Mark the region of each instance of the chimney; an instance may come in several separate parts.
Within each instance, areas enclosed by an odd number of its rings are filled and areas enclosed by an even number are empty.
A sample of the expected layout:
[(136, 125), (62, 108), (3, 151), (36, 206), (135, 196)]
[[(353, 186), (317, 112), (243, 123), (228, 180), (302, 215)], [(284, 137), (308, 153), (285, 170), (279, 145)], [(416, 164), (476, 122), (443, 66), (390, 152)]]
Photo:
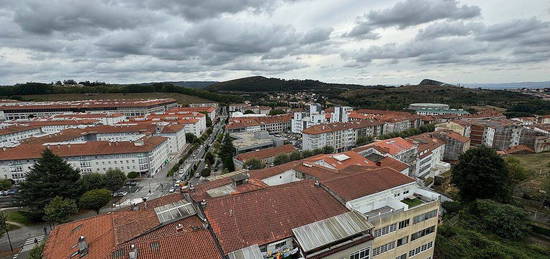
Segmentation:
[(82, 258), (82, 256), (87, 254), (88, 252), (88, 245), (86, 241), (84, 236), (80, 236), (78, 242), (78, 254), (80, 254)]
[(176, 229), (177, 232), (179, 232), (183, 231), (184, 228), (182, 224), (177, 224)]
[(131, 251), (129, 253), (129, 259), (137, 259), (138, 254), (137, 249), (133, 243), (130, 247)]
[(321, 186), (320, 185), (320, 184), (319, 180), (315, 180), (314, 186), (315, 185), (317, 187)]

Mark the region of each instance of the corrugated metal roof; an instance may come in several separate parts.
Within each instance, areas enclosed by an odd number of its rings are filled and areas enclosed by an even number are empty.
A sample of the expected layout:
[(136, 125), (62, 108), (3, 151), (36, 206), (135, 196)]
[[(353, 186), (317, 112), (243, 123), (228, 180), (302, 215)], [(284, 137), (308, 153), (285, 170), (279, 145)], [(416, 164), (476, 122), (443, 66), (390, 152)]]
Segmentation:
[(293, 233), (303, 250), (306, 252), (322, 246), (368, 230), (374, 228), (360, 212), (352, 211), (329, 218), (292, 229)]
[(154, 208), (154, 210), (158, 218), (160, 223), (163, 223), (182, 218), (188, 216), (196, 214), (196, 212), (192, 204), (193, 203), (188, 202), (184, 200), (181, 200), (176, 202), (168, 204)]
[(257, 244), (254, 244), (254, 245), (237, 250), (232, 252), (227, 255), (231, 259), (254, 259), (263, 258), (263, 256)]

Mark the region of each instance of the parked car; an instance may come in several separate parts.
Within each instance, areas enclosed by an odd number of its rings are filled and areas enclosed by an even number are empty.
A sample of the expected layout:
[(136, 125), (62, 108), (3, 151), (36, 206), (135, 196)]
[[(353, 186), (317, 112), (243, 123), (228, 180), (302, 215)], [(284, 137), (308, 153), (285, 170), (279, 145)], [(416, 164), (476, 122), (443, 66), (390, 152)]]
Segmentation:
[(170, 194), (171, 193), (175, 192), (175, 188), (173, 187), (169, 189)]
[(8, 192), (6, 191), (0, 191), (0, 195), (4, 196), (8, 195)]
[(118, 191), (114, 193), (113, 192), (113, 197), (123, 197), (129, 193), (125, 191)]
[(15, 195), (17, 192), (17, 190), (15, 189), (11, 189), (7, 191), (7, 195)]
[(131, 180), (133, 181), (129, 181), (125, 184), (127, 185), (130, 186), (137, 186), (137, 181)]

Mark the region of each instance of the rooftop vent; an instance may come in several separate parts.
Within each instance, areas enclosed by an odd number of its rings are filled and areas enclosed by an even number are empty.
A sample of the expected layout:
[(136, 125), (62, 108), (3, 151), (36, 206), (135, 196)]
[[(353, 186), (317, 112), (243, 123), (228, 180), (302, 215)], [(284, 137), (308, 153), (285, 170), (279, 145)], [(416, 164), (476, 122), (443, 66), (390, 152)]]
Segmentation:
[(129, 259), (137, 259), (138, 255), (138, 253), (137, 249), (133, 243), (130, 247), (131, 251), (129, 253)]
[(88, 245), (86, 241), (84, 236), (80, 236), (78, 242), (78, 254), (80, 254), (80, 258), (88, 253)]

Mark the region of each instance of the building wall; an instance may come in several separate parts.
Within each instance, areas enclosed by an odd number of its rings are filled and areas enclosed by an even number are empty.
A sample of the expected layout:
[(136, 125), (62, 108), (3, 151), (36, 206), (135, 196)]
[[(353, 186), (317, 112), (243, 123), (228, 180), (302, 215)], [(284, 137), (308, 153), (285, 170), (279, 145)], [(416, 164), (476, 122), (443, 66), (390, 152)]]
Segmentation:
[(18, 143), (22, 140), (38, 135), (42, 133), (39, 127), (27, 130), (13, 133), (10, 134), (0, 135), (0, 146), (1, 146), (10, 142), (17, 143)]
[(372, 254), (372, 244), (373, 244), (372, 240), (362, 243), (361, 243), (346, 249), (330, 255), (324, 257), (322, 258), (333, 259), (351, 258), (350, 256), (356, 252), (360, 251), (364, 249), (369, 249), (369, 255)]

